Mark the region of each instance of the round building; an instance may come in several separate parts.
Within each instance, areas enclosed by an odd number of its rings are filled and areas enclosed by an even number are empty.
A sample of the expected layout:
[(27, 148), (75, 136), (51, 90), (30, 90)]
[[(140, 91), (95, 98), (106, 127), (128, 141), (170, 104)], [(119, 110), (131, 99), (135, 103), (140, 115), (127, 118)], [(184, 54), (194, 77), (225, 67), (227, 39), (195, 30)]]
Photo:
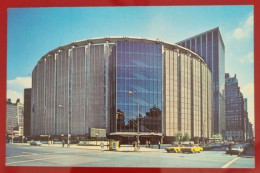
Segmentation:
[(97, 38), (74, 42), (60, 47), (49, 52), (41, 58), (32, 73), (32, 90), (31, 105), (32, 109), (31, 126), (31, 136), (47, 135), (56, 136), (70, 134), (74, 136), (82, 136), (86, 135), (93, 137), (91, 129), (105, 129), (106, 136), (122, 140), (127, 140), (138, 135), (141, 140), (153, 139), (158, 140), (162, 139), (167, 143), (176, 140), (177, 133), (181, 132), (183, 137), (189, 136), (196, 141), (209, 138), (212, 132), (212, 81), (211, 72), (202, 58), (190, 50), (178, 45), (157, 40), (131, 37), (107, 37)]

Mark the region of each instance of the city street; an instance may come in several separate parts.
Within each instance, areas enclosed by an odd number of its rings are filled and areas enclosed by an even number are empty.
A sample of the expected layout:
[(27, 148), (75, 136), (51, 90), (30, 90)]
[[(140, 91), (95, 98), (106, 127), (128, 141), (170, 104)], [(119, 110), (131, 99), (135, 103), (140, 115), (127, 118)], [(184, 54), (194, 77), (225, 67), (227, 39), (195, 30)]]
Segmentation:
[(6, 144), (6, 166), (41, 166), (86, 167), (154, 167), (177, 168), (255, 168), (255, 159), (253, 150), (248, 151), (246, 154), (240, 156), (232, 155), (226, 155), (224, 151), (203, 151), (200, 153), (193, 154), (179, 153), (167, 153), (163, 148), (158, 150), (157, 146), (153, 146), (153, 149), (142, 146), (139, 152), (134, 152), (134, 148), (131, 146), (123, 146), (117, 151), (108, 151), (105, 145), (104, 151), (101, 150), (100, 146), (81, 146), (73, 145), (69, 148), (63, 147), (59, 144), (55, 144), (52, 146), (45, 145), (41, 146), (31, 146), (28, 144)]

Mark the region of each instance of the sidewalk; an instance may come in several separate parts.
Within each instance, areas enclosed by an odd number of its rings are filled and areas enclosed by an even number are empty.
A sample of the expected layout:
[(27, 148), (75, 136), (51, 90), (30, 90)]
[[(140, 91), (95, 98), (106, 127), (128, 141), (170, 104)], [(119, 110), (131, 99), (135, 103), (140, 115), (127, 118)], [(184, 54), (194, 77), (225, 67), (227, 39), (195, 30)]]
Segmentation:
[[(93, 145), (81, 146), (77, 144), (72, 144), (71, 143), (70, 148), (79, 149), (92, 150), (96, 150), (100, 151), (102, 150), (100, 146), (101, 145)], [(117, 150), (113, 150), (111, 151), (122, 152), (136, 152), (133, 146), (134, 145), (121, 145)], [(146, 148), (145, 145), (141, 145), (140, 148), (139, 152), (155, 152), (164, 151), (164, 149), (158, 149), (158, 147), (154, 145), (153, 148)], [(62, 147), (62, 144), (49, 144), (51, 145), (46, 144), (42, 144), (41, 147), (59, 148), (63, 148), (67, 148), (67, 146), (65, 143), (64, 147)], [(31, 144), (27, 143), (15, 143), (12, 145), (19, 145), (28, 146)], [(110, 151), (105, 144), (103, 151)], [(36, 147), (34, 146), (33, 146), (31, 147)]]

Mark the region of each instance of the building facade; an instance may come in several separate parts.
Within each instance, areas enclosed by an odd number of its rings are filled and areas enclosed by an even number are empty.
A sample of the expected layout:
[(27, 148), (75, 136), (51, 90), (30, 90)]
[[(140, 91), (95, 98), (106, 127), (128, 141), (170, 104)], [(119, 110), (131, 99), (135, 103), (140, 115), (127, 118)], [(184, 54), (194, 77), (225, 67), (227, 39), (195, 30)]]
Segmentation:
[(247, 126), (248, 120), (247, 114), (245, 114), (245, 107), (243, 95), (240, 91), (240, 87), (238, 85), (238, 81), (236, 77), (236, 74), (234, 77), (230, 77), (228, 73), (225, 74), (226, 82), (225, 86), (226, 90), (226, 128), (225, 137), (226, 139), (231, 138), (236, 141), (246, 141)]
[(212, 73), (212, 78), (213, 86), (212, 84), (213, 98), (213, 124), (212, 128), (213, 130), (213, 134), (224, 134), (226, 126), (225, 117), (225, 46), (219, 29), (218, 27), (211, 30), (205, 32), (184, 40), (177, 43), (178, 44), (191, 50), (195, 52), (202, 57), (207, 64)]
[(138, 128), (140, 136), (147, 136), (151, 135), (173, 140), (178, 131), (189, 134), (193, 138), (210, 137), (212, 132), (212, 74), (204, 60), (197, 54), (181, 46), (156, 40), (130, 37), (111, 37), (85, 40), (71, 43), (49, 52), (43, 56), (35, 67), (32, 74), (31, 131), (32, 136), (41, 135), (59, 135), (63, 134), (82, 135), (89, 134), (89, 128), (102, 128), (107, 130), (107, 134), (113, 136), (136, 136)]
[(28, 89), (24, 89), (24, 136), (30, 136), (31, 130), (31, 88), (26, 88)]
[(249, 141), (254, 141), (255, 137), (254, 136), (253, 124), (250, 122), (249, 121), (248, 130), (248, 137)]
[(7, 103), (7, 108), (6, 125), (6, 134), (11, 137), (14, 137), (23, 136), (23, 126), (24, 128), (23, 122), (24, 118), (23, 117), (23, 104), (19, 102), (21, 101), (18, 99), (17, 99), (16, 103), (12, 103), (10, 98), (9, 100), (8, 98)]

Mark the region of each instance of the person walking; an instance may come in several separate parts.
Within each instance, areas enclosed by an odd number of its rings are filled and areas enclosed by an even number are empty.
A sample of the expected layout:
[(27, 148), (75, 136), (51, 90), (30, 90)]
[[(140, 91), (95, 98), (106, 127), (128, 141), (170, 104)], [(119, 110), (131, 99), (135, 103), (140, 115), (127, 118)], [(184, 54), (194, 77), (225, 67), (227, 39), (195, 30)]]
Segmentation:
[(70, 148), (70, 140), (68, 140), (68, 142), (67, 147)]
[(161, 144), (159, 139), (158, 143), (158, 147), (160, 150), (160, 146)]
[(63, 139), (62, 144), (63, 148), (64, 147), (65, 143)]
[(102, 153), (104, 149), (104, 142), (102, 140), (100, 144), (101, 148)]
[(146, 140), (145, 145), (146, 143), (146, 148), (148, 148), (148, 140)]
[(149, 148), (150, 148), (151, 143), (150, 139), (148, 142)]

